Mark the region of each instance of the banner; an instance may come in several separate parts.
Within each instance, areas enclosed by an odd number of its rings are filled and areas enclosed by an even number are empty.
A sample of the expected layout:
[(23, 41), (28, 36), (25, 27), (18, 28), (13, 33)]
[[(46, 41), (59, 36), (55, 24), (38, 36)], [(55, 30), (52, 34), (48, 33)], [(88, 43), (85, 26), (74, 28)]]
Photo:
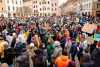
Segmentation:
[(94, 40), (96, 41), (100, 41), (100, 34), (94, 34)]
[(92, 34), (94, 31), (95, 30), (97, 29), (97, 25), (95, 24), (88, 24), (88, 23), (84, 25), (82, 29), (83, 32), (86, 32)]

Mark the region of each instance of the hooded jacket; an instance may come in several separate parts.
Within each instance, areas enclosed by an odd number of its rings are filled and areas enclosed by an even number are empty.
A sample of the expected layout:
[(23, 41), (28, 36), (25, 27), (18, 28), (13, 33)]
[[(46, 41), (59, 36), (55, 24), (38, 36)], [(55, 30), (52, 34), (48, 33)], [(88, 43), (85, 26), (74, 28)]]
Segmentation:
[(61, 55), (63, 56), (59, 56), (55, 61), (56, 66), (59, 67), (68, 67), (70, 62), (72, 61), (68, 58), (68, 56)]

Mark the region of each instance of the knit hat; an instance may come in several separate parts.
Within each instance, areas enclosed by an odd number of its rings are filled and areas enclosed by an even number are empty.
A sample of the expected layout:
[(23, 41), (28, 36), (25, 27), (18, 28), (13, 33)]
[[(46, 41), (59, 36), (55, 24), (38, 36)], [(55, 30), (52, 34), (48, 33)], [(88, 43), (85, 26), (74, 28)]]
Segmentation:
[(54, 44), (56, 46), (60, 46), (60, 42), (59, 41), (55, 41)]

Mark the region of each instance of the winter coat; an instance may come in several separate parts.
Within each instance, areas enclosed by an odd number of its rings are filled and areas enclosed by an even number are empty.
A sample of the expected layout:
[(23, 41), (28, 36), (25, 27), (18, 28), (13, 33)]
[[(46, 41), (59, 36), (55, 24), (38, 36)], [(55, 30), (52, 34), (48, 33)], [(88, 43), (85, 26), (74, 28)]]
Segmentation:
[(90, 63), (84, 63), (79, 66), (81, 67), (93, 67), (93, 63), (88, 62)]
[(94, 67), (100, 67), (100, 48), (98, 48), (94, 49), (94, 50), (91, 56), (92, 56), (92, 58), (95, 63), (94, 62)]
[(65, 56), (61, 55), (63, 56), (59, 56), (55, 61), (56, 66), (59, 67), (68, 67), (70, 62), (72, 61), (67, 57), (69, 56)]
[(47, 48), (48, 57), (48, 61), (51, 62), (51, 57), (54, 51), (55, 47), (55, 46), (51, 44), (52, 45), (48, 45)]
[(74, 43), (73, 43), (70, 50), (70, 54), (74, 56), (77, 54), (77, 45)]
[(60, 40), (61, 46), (64, 50), (64, 48), (66, 43), (66, 38), (64, 37), (62, 37), (61, 42)]
[(57, 46), (57, 48), (56, 46), (52, 55), (53, 58), (57, 58), (58, 56), (62, 55), (62, 48), (59, 46)]
[(82, 58), (83, 62), (84, 63), (80, 63), (80, 67), (94, 67), (93, 64), (93, 62), (92, 62), (90, 54), (87, 53), (83, 55), (83, 60)]
[(45, 65), (46, 61), (46, 60), (43, 49), (39, 49), (35, 51), (35, 54), (33, 58), (32, 56), (33, 64), (34, 62), (34, 67), (46, 67), (46, 63)]

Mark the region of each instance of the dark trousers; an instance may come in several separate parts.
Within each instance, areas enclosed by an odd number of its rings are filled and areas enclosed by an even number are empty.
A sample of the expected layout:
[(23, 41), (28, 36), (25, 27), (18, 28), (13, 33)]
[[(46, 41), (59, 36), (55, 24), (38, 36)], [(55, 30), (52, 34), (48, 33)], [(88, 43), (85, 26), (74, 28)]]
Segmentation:
[(75, 61), (75, 55), (71, 55), (72, 60)]

